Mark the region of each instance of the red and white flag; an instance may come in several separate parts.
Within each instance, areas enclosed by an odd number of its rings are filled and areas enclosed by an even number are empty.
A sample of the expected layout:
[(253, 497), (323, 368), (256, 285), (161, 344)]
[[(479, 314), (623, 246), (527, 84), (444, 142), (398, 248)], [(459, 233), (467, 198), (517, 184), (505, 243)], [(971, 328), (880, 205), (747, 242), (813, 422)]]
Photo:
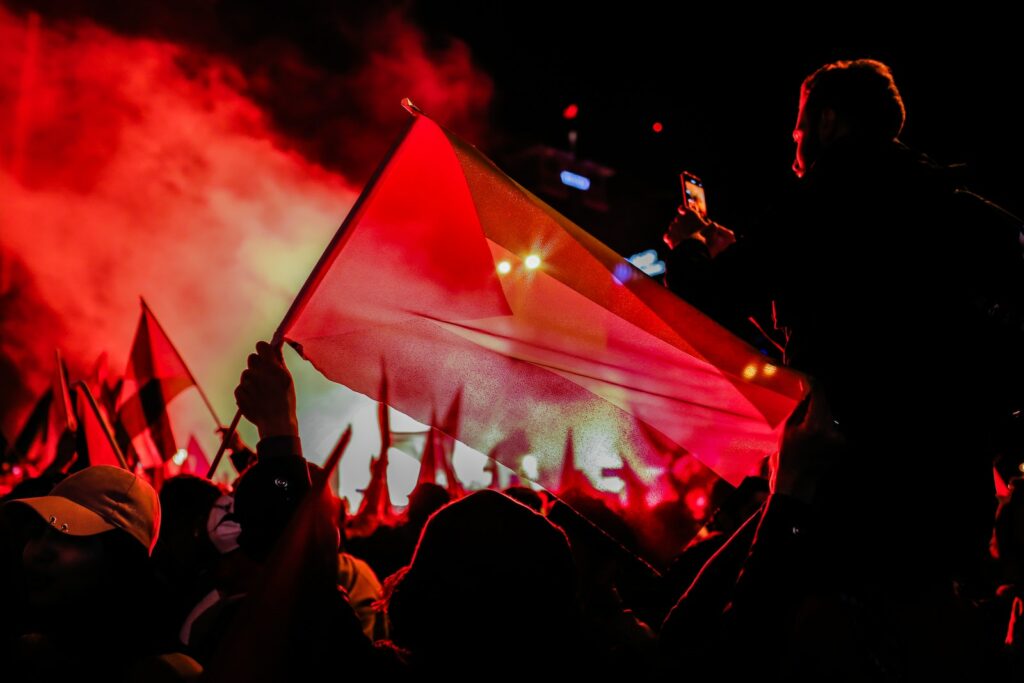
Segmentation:
[(143, 300), (141, 315), (132, 346), (117, 406), (118, 417), (140, 461), (144, 468), (161, 468), (164, 462), (174, 456), (178, 449), (167, 412), (167, 405), (175, 397), (196, 383), (183, 360)]
[[(651, 487), (661, 487), (666, 463), (635, 423), (641, 420), (734, 484), (756, 469), (761, 459), (775, 449), (785, 420), (805, 392), (800, 375), (781, 368), (681, 300), (499, 171), (486, 157), (426, 117), (418, 115), (367, 186), (292, 306), (277, 333), (329, 378), (380, 401), (383, 359), (391, 376), (389, 405), (425, 423), (437, 405), (449, 405), (461, 391), (460, 440), (486, 454), (516, 432), (525, 433), (544, 485), (557, 488), (568, 430), (573, 429), (579, 467), (595, 478), (620, 453)], [(518, 470), (520, 453), (504, 464)]]

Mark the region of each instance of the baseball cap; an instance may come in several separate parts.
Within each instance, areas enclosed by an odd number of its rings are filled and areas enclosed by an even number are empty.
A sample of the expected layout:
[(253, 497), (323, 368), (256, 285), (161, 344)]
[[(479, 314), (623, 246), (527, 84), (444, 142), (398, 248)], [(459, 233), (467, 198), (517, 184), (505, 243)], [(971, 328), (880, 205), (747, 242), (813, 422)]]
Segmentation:
[(115, 529), (120, 529), (137, 540), (151, 553), (158, 537), (160, 522), (160, 507), (158, 495), (150, 484), (127, 470), (115, 466), (98, 465), (86, 468), (69, 476), (53, 488), (49, 495), (10, 501), (28, 506), (59, 532), (74, 536), (91, 536)]

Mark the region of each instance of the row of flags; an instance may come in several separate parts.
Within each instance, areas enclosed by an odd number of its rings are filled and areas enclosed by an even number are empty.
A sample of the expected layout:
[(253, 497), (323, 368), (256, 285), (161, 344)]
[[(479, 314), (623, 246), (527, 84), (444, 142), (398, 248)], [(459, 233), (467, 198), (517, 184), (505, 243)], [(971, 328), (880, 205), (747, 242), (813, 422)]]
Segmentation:
[[(50, 471), (67, 472), (91, 465), (112, 465), (150, 474), (161, 470), (179, 451), (167, 410), (169, 402), (184, 390), (198, 385), (184, 361), (143, 300), (142, 310), (123, 379), (115, 380), (108, 373), (105, 353), (99, 358), (89, 379), (70, 382), (67, 369), (59, 350), (55, 354), (54, 376), (51, 385), (38, 400), (4, 459), (11, 465), (23, 468), (28, 476), (38, 476)], [(191, 435), (184, 462), (174, 462), (180, 470), (206, 474), (206, 457), (195, 437)], [(220, 425), (211, 407), (211, 417)]]

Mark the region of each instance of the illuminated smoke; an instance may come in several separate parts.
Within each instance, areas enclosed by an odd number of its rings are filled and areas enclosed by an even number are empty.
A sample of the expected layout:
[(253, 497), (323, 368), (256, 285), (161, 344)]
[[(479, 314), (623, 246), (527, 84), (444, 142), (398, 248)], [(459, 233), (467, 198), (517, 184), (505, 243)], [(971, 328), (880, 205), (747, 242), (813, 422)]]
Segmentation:
[(10, 436), (34, 395), (44, 389), (54, 346), (61, 347), (74, 375), (83, 376), (101, 351), (109, 351), (112, 370), (122, 369), (138, 313), (138, 295), (145, 296), (226, 420), (234, 410), (231, 391), (254, 340), (268, 337), (354, 198), (370, 167), (378, 161), (407, 116), (397, 103), (407, 94), (432, 116), (477, 136), (491, 92), (490, 81), (473, 67), (467, 48), (457, 42), (440, 51), (425, 49), (422, 33), (395, 12), (360, 31), (362, 52), (354, 66), (336, 73), (305, 60), (298, 47), (280, 41), (275, 50), (228, 50), (223, 42), (154, 37), (145, 24), (128, 36), (79, 17), (19, 14), (0, 8), (0, 361), (0, 376), (8, 389), (0, 401), (3, 430)]

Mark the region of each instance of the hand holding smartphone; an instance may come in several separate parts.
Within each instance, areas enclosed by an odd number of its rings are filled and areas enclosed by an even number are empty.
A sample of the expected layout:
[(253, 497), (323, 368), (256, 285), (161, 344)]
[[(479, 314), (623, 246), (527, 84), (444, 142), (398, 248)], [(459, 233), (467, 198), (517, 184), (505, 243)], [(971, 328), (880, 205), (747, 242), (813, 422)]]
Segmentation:
[(707, 207), (705, 194), (703, 184), (697, 176), (684, 170), (680, 175), (680, 179), (682, 187), (684, 202), (686, 209), (693, 212), (704, 221), (707, 221)]

